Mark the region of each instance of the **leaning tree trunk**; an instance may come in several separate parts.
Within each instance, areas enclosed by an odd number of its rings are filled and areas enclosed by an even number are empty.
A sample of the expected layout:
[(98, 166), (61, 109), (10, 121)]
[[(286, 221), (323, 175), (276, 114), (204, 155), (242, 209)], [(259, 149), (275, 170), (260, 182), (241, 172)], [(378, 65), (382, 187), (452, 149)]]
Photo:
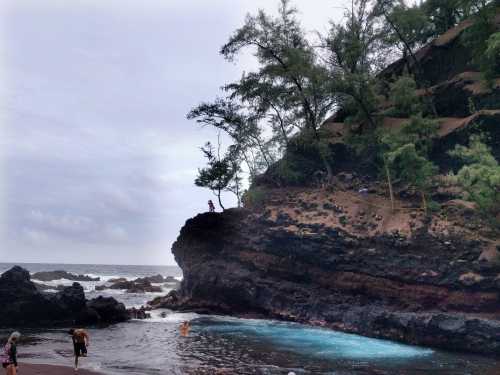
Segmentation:
[(223, 211), (225, 210), (225, 209), (222, 203), (221, 198), (221, 190), (218, 190), (217, 196), (219, 204)]
[(421, 191), (422, 202), (425, 215), (427, 215), (428, 211), (427, 206), (427, 201), (425, 196), (425, 192), (423, 191)]
[(384, 167), (385, 169), (388, 186), (391, 203), (391, 209), (393, 213), (395, 208), (394, 201), (394, 196), (392, 183), (390, 171), (388, 164), (384, 160)]

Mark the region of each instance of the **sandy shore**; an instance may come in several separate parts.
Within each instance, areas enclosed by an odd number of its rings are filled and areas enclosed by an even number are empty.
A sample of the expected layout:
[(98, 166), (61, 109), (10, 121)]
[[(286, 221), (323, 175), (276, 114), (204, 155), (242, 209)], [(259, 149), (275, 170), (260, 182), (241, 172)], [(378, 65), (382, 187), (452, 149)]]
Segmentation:
[(98, 373), (83, 369), (79, 369), (76, 373), (72, 367), (59, 366), (49, 365), (35, 364), (19, 363), (18, 374), (21, 375), (72, 375), (76, 374), (83, 375), (103, 375)]

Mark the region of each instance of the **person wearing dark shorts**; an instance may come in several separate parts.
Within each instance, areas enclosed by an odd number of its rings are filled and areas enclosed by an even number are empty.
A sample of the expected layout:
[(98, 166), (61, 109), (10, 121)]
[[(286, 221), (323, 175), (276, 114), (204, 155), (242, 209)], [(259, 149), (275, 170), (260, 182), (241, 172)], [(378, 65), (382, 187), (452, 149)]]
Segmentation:
[(85, 343), (75, 342), (74, 343), (74, 352), (75, 356), (80, 357), (86, 357), (87, 355), (87, 349)]
[(75, 365), (75, 371), (78, 371), (78, 363), (79, 357), (87, 357), (87, 348), (89, 344), (89, 336), (87, 332), (83, 329), (70, 329), (68, 332), (72, 337), (74, 347)]

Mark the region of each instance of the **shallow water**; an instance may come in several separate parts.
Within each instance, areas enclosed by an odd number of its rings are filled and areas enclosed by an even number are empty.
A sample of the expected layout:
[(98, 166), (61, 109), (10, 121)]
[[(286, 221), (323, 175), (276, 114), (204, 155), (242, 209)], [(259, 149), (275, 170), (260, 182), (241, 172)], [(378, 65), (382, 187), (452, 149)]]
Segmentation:
[[(500, 363), (492, 359), (459, 354), (455, 354), (341, 333), (329, 330), (288, 323), (265, 320), (249, 320), (226, 317), (174, 313), (166, 310), (153, 313), (153, 318), (145, 321), (133, 321), (101, 329), (89, 329), (91, 340), (88, 358), (84, 359), (83, 365), (112, 375), (129, 374), (133, 375), (215, 373), (215, 369), (226, 369), (225, 374), (286, 374), (290, 371), (300, 374), (366, 375), (379, 374), (424, 375), (432, 374), (453, 375), (500, 375)], [(70, 338), (63, 329), (49, 330), (23, 331), (24, 337), (31, 338), (19, 347), (22, 361), (71, 365), (72, 361), (72, 347)], [(140, 305), (152, 297), (142, 294), (132, 295), (113, 291), (113, 296), (128, 305)], [(192, 328), (188, 337), (180, 337), (179, 324), (184, 320), (191, 320)], [(86, 286), (87, 294), (89, 298), (102, 293), (93, 291), (91, 286)], [(144, 276), (156, 274), (155, 270), (137, 275)], [(112, 276), (127, 276), (125, 270)], [(90, 273), (80, 268), (79, 273)]]
[[(85, 367), (101, 370), (110, 374), (177, 374), (194, 373), (201, 368), (206, 370), (225, 369), (234, 374), (286, 374), (289, 370), (299, 374), (400, 374), (415, 375), (434, 374), (461, 375), (470, 374), (476, 375), (497, 374), (494, 369), (499, 363), (487, 358), (444, 353), (425, 348), (415, 347), (289, 323), (261, 320), (249, 320), (212, 316), (202, 317), (192, 314), (179, 314), (169, 312), (164, 319), (158, 316), (150, 321), (134, 321), (103, 329), (93, 329), (89, 330), (91, 337), (90, 356), (84, 360)], [(63, 330), (49, 330), (41, 332), (31, 332), (30, 335), (38, 339), (38, 343), (20, 348), (27, 361), (71, 364), (71, 346), (70, 339)], [(182, 320), (191, 320), (192, 328), (188, 337), (180, 337), (178, 326)]]

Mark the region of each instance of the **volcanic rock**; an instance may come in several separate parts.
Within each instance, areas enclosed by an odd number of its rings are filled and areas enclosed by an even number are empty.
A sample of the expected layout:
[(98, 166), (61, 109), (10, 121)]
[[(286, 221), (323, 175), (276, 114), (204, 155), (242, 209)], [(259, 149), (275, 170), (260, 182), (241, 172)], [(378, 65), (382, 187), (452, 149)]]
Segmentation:
[(82, 320), (89, 324), (104, 323), (113, 323), (127, 319), (126, 310), (121, 308), (116, 300), (112, 298), (103, 303), (87, 303), (83, 288), (80, 284), (75, 283), (71, 286), (62, 288), (58, 293), (41, 292), (37, 287), (35, 283), (30, 280), (30, 273), (17, 265), (0, 276), (0, 306), (2, 306), (0, 316), (0, 327), (32, 327), (62, 325), (71, 325)]
[(65, 279), (73, 281), (100, 281), (100, 277), (93, 278), (89, 276), (85, 275), (78, 275), (66, 272), (67, 271), (58, 270), (56, 271), (49, 271), (37, 272), (32, 275), (32, 278), (37, 280), (44, 281), (51, 281), (56, 280)]

